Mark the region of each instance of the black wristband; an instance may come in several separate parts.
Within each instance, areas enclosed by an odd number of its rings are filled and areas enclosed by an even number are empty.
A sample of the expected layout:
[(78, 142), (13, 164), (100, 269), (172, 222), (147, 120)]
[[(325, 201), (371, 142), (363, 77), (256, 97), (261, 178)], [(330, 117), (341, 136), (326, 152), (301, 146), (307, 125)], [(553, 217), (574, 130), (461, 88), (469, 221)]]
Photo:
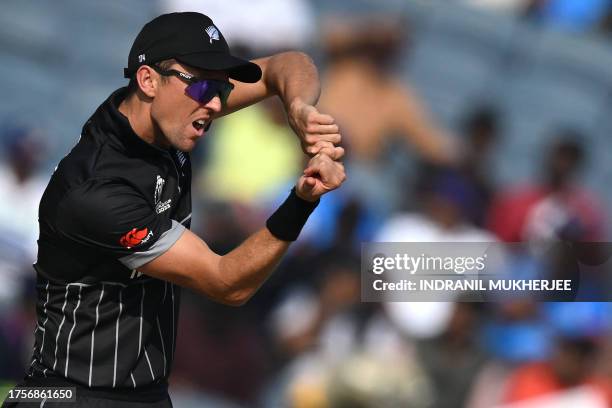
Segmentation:
[(294, 187), (289, 196), (283, 203), (267, 220), (266, 226), (271, 233), (277, 238), (284, 241), (295, 241), (298, 237), (309, 216), (317, 206), (320, 200), (313, 202), (306, 201), (297, 196)]

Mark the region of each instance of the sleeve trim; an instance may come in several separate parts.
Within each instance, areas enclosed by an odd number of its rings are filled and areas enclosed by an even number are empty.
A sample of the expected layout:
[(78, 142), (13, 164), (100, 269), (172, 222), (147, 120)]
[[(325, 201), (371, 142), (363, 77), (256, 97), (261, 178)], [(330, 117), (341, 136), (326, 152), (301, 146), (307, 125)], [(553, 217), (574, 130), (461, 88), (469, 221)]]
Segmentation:
[(172, 220), (172, 225), (170, 229), (164, 232), (156, 242), (144, 252), (137, 252), (118, 259), (124, 265), (130, 269), (136, 269), (160, 256), (172, 247), (181, 236), (186, 228), (175, 220)]

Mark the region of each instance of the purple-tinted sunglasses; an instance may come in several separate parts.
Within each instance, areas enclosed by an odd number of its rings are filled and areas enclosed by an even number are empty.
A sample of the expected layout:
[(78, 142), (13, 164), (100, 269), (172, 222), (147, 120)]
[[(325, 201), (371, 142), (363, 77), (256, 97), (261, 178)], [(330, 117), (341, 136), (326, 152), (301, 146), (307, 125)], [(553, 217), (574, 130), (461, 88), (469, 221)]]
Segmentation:
[(216, 96), (219, 96), (223, 106), (225, 106), (230, 93), (234, 89), (234, 85), (231, 82), (211, 79), (200, 79), (190, 74), (173, 69), (163, 70), (159, 66), (152, 65), (152, 68), (161, 75), (166, 76), (175, 76), (187, 83), (188, 85), (185, 91), (187, 95), (196, 101), (204, 104), (208, 102)]

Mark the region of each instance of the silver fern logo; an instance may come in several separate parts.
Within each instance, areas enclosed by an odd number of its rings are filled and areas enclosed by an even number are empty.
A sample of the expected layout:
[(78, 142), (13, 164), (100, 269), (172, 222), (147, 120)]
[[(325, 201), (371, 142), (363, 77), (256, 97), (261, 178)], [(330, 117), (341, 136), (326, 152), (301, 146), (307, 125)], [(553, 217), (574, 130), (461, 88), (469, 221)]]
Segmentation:
[(158, 204), (161, 198), (161, 196), (164, 184), (165, 184), (165, 180), (159, 175), (157, 175), (156, 184), (154, 195), (154, 200), (155, 204)]
[(210, 43), (212, 44), (212, 41), (215, 40), (219, 40), (219, 31), (215, 28), (217, 27), (210, 25), (212, 26), (207, 27), (205, 30), (208, 35), (210, 39)]
[(155, 191), (154, 196), (155, 208), (157, 215), (169, 209), (171, 205), (172, 199), (169, 199), (163, 202), (161, 202), (162, 191), (165, 183), (165, 180), (159, 175), (157, 175)]

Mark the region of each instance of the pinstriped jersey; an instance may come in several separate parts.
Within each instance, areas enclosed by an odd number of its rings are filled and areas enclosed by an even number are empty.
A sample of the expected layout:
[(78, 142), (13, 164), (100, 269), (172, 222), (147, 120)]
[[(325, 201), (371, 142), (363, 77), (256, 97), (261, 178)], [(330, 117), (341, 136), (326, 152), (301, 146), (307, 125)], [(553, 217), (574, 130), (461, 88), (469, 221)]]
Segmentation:
[(42, 198), (39, 210), (40, 237), (37, 262), (34, 266), (37, 273), (37, 319), (33, 357), (26, 375), (38, 379), (63, 379), (91, 389), (117, 389), (166, 388), (174, 354), (180, 295), (179, 288), (170, 283), (143, 275), (137, 269), (167, 251), (190, 225), (191, 209), (191, 167), (188, 154), (174, 150), (164, 150), (145, 142), (134, 133), (126, 117), (117, 108), (126, 95), (126, 88), (121, 88), (111, 95), (85, 124), (79, 142), (57, 167)]

